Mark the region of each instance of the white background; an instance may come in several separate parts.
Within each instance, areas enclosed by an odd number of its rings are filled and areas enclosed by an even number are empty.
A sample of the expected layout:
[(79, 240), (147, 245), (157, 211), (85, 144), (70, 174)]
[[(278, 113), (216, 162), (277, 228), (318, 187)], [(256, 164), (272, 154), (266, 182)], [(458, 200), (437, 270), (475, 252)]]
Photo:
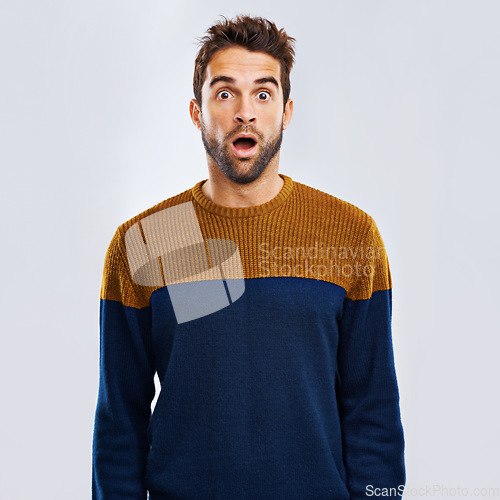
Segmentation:
[(1, 242), (1, 352), (0, 499), (5, 500), (81, 500), (90, 498), (92, 429), (98, 385), (98, 301), (105, 251), (117, 226), (143, 210), (190, 187), (208, 175), (202, 142), (188, 115), (197, 38), (222, 15), (251, 14), (269, 18), (297, 39), (297, 62), (292, 74), (293, 121), (284, 136), (279, 172), (355, 204), (374, 217), (387, 246), (393, 279), (394, 343), (406, 440), (407, 498), (429, 498), (429, 487), (458, 488), (500, 488), (498, 362), (499, 239), (500, 35), (500, 3), (496, 0), (377, 0), (292, 3), (288, 1), (218, 2), (102, 1), (16, 0), (0, 6), (0, 141), (2, 233)]

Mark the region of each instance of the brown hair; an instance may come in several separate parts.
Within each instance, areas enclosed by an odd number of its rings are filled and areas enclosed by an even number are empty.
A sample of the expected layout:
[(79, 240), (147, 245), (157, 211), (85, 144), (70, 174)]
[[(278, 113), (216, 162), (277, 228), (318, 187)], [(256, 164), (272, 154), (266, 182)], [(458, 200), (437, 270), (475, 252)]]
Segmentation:
[(229, 20), (223, 16), (224, 21), (219, 21), (208, 29), (205, 36), (197, 39), (200, 43), (201, 47), (196, 58), (193, 82), (193, 90), (196, 99), (201, 109), (202, 100), (201, 90), (205, 77), (207, 66), (216, 51), (233, 46), (240, 46), (250, 51), (267, 53), (279, 61), (281, 68), (281, 84), (283, 91), (284, 107), (288, 100), (291, 88), (290, 81), (290, 72), (293, 66), (295, 53), (294, 48), (295, 39), (287, 35), (283, 28), (279, 30), (274, 23), (261, 17), (252, 17), (245, 15), (238, 15), (235, 19)]

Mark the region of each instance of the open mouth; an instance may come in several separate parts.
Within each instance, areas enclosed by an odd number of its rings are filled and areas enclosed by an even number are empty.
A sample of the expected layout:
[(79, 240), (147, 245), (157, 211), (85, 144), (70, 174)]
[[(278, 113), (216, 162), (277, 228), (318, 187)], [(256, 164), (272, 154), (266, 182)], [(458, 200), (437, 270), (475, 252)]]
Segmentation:
[(255, 140), (249, 137), (241, 137), (236, 139), (236, 140), (232, 142), (232, 146), (233, 150), (237, 156), (242, 157), (248, 156), (254, 153), (256, 149), (257, 143)]
[(251, 138), (237, 138), (233, 143), (236, 149), (241, 150), (250, 150), (256, 143), (256, 141)]

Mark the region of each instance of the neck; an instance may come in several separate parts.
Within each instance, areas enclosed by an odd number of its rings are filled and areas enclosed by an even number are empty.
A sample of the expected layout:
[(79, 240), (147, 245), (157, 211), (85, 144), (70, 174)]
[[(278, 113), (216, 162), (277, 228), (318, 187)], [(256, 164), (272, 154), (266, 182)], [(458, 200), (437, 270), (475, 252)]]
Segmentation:
[(230, 179), (222, 172), (211, 158), (208, 159), (209, 173), (209, 178), (201, 187), (202, 191), (207, 198), (217, 205), (234, 208), (241, 208), (255, 206), (263, 204), (274, 198), (279, 194), (284, 182), (278, 173), (279, 161), (279, 152), (271, 161), (259, 178), (250, 183), (242, 184), (235, 182)]

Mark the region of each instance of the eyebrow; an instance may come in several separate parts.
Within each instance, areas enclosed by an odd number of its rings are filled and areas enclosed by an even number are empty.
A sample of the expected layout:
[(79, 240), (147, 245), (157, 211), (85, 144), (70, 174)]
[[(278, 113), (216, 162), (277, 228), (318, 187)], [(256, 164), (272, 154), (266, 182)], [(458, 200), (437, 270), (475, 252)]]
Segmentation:
[[(212, 79), (210, 83), (210, 87), (213, 87), (216, 83), (220, 82), (224, 82), (233, 84), (237, 82), (234, 78), (226, 76), (217, 76)], [(254, 81), (255, 84), (273, 83), (279, 90), (279, 85), (277, 81), (274, 77), (264, 77)]]

